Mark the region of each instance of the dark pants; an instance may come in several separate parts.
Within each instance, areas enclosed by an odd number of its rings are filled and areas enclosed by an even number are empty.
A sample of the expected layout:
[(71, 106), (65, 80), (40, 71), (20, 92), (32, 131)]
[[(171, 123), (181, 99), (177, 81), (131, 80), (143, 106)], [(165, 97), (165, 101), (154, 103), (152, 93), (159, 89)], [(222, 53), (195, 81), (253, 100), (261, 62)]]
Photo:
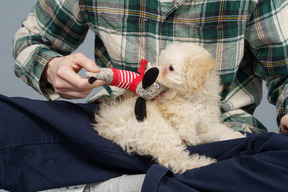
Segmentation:
[(274, 134), (254, 134), (242, 139), (206, 144), (188, 148), (192, 153), (196, 152), (217, 158), (219, 162), (208, 166), (188, 171), (181, 175), (174, 175), (167, 169), (154, 163), (151, 158), (139, 156), (135, 154), (129, 155), (122, 151), (120, 147), (101, 137), (92, 129), (91, 123), (94, 123), (94, 112), (98, 106), (89, 104), (77, 104), (61, 101), (40, 101), (21, 98), (9, 98), (0, 95), (0, 188), (12, 191), (32, 191), (81, 184), (95, 183), (125, 174), (133, 174), (146, 173), (142, 191), (169, 191), (257, 191), (287, 191), (288, 183), (288, 139), (286, 135)]

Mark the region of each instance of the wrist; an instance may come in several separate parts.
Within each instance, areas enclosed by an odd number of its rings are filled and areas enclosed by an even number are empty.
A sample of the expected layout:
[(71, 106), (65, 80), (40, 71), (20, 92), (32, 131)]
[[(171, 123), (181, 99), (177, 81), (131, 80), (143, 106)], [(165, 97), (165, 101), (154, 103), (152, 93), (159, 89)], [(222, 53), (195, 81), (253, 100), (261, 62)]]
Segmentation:
[(53, 70), (53, 66), (55, 66), (55, 64), (59, 62), (60, 59), (63, 59), (60, 57), (56, 57), (52, 58), (49, 62), (48, 61), (44, 69), (42, 74), (41, 79), (48, 82), (52, 84), (50, 76), (51, 76)]
[[(45, 67), (42, 72), (40, 79), (40, 84), (39, 82), (40, 87), (40, 91), (47, 99), (51, 100), (55, 100), (59, 98), (60, 96), (56, 93), (54, 88), (52, 84), (51, 77), (50, 79), (48, 74), (50, 70), (51, 72), (51, 67), (55, 61), (56, 58), (56, 56), (49, 61), (46, 63)], [(54, 61), (52, 61), (53, 59)]]

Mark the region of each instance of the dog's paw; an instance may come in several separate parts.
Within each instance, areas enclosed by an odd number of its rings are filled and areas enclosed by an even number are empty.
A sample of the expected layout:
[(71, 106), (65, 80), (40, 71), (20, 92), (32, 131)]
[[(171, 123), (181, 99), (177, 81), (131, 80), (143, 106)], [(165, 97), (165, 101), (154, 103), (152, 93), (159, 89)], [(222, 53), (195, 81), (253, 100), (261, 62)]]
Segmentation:
[(217, 162), (217, 160), (206, 156), (197, 154), (192, 154), (194, 155), (187, 157), (189, 158), (182, 159), (184, 158), (175, 158), (171, 159), (167, 162), (162, 164), (164, 166), (170, 168), (173, 173), (177, 174), (181, 174), (188, 170), (189, 170), (212, 164)]
[[(192, 134), (187, 134), (187, 135), (183, 136), (183, 135), (180, 136), (181, 140), (186, 144), (184, 145), (191, 146), (195, 146), (203, 143), (203, 142), (197, 135), (193, 136), (190, 135)], [(189, 135), (189, 137), (187, 136), (188, 135)]]
[(195, 138), (183, 137), (183, 139), (182, 139), (187, 146), (195, 146), (203, 143), (201, 139), (197, 137)]
[(190, 158), (192, 168), (198, 168), (200, 167), (209, 165), (213, 163), (215, 163), (218, 161), (215, 159), (204, 155), (194, 154), (191, 156), (191, 160)]

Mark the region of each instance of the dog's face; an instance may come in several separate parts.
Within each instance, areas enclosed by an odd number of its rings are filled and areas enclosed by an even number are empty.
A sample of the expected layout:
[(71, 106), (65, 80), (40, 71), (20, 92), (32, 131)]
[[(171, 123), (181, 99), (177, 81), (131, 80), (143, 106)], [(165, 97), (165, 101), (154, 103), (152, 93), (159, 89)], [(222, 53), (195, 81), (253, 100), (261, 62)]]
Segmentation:
[(197, 45), (189, 43), (175, 43), (170, 45), (164, 50), (160, 54), (158, 62), (158, 66), (160, 71), (157, 81), (170, 89), (164, 94), (161, 96), (167, 99), (171, 99), (177, 95), (186, 94), (190, 94), (193, 92), (200, 92), (203, 88), (208, 77), (211, 71), (215, 66), (215, 62), (207, 50)]

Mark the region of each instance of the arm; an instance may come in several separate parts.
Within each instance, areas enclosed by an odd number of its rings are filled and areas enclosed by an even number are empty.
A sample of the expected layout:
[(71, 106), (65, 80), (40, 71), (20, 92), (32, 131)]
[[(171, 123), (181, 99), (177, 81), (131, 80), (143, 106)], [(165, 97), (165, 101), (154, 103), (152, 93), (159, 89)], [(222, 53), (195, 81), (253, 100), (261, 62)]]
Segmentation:
[[(247, 25), (246, 32), (246, 39), (248, 42), (250, 52), (253, 56), (253, 63), (255, 74), (264, 79), (267, 85), (269, 102), (275, 105), (277, 110), (277, 120), (279, 127), (282, 117), (288, 113), (287, 109), (288, 87), (288, 47), (287, 43), (288, 39), (288, 31), (287, 12), (288, 6), (287, 1), (282, 0), (278, 0), (276, 4), (273, 0), (269, 1), (261, 1), (256, 7)], [(288, 121), (285, 121), (287, 125)]]
[[(88, 31), (88, 27), (80, 11), (78, 1), (74, 0), (68, 1), (44, 0), (40, 0), (36, 5), (28, 17), (23, 23), (23, 27), (19, 29), (15, 35), (13, 45), (13, 54), (16, 60), (15, 69), (15, 74), (41, 94), (45, 95), (49, 99), (55, 99), (61, 96), (65, 98), (82, 98), (93, 87), (85, 82), (76, 74), (81, 68), (85, 68), (89, 71), (95, 72), (99, 72), (98, 68), (92, 66), (96, 64), (81, 54), (69, 55), (73, 51), (82, 43)], [(92, 86), (94, 87), (98, 86), (99, 81)], [(88, 65), (86, 62), (79, 63), (79, 61), (88, 61)]]

